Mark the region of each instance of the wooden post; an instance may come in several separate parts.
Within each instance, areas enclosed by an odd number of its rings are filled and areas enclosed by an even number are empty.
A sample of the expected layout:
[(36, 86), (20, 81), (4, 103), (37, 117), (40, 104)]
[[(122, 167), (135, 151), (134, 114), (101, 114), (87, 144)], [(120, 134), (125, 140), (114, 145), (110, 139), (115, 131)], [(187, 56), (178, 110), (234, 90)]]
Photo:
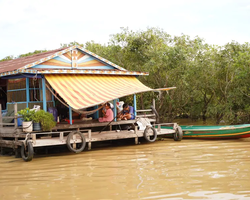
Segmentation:
[(88, 145), (88, 150), (91, 150), (91, 139), (92, 141), (91, 134), (91, 129), (89, 129), (88, 132), (88, 136), (89, 140)]
[(117, 117), (116, 119), (117, 113), (117, 109), (116, 105), (117, 99), (113, 100), (114, 109), (113, 107), (114, 111), (114, 117), (115, 117), (114, 121), (117, 121)]
[[(155, 100), (154, 98), (153, 100), (153, 105), (154, 109), (156, 109)], [(157, 121), (157, 117), (156, 115), (157, 124), (158, 122), (159, 118)], [(153, 124), (155, 127), (155, 122)]]
[(42, 78), (42, 85), (43, 99), (43, 109), (46, 113), (47, 112), (47, 108), (46, 93), (46, 87), (45, 78)]
[(72, 139), (73, 137), (73, 149), (76, 149), (76, 141), (77, 139), (75, 134), (74, 133)]
[(161, 125), (159, 123), (157, 131), (160, 132), (161, 130)]
[(31, 134), (32, 138), (32, 142), (34, 146), (36, 143), (36, 134)]
[(15, 103), (14, 106), (14, 122), (15, 130), (16, 130), (18, 126), (18, 122), (17, 119), (18, 121), (17, 114), (18, 116), (17, 111), (17, 103)]
[[(2, 125), (3, 122), (2, 121), (2, 107), (0, 103), (0, 130), (3, 126)], [(0, 147), (0, 152), (3, 156), (3, 147)], [(2, 140), (2, 137), (0, 137), (0, 140)]]
[(29, 84), (29, 78), (26, 78), (26, 106), (28, 109), (29, 105), (30, 97)]
[(134, 99), (133, 97), (134, 103), (134, 115), (136, 118), (137, 113), (136, 112), (137, 108), (136, 99), (136, 94), (134, 94)]
[(63, 141), (64, 137), (64, 133), (62, 132), (60, 132), (60, 141)]
[(72, 109), (69, 105), (69, 116), (70, 124), (72, 125), (73, 124), (72, 121)]
[(2, 107), (0, 103), (0, 128), (3, 127), (2, 124), (3, 123), (2, 118)]
[(138, 126), (135, 126), (135, 133), (136, 135), (135, 140), (135, 144), (138, 144), (138, 135), (137, 134), (138, 130)]
[[(55, 99), (53, 94), (51, 92), (52, 97), (53, 107), (55, 107)], [(55, 92), (53, 88), (52, 90), (55, 95)]]
[[(14, 106), (14, 126), (15, 130), (16, 130), (18, 126), (18, 122), (17, 119), (18, 121), (17, 115), (18, 117), (17, 110), (17, 103), (15, 103)], [(15, 156), (17, 159), (19, 155), (18, 154), (18, 144), (17, 146), (18, 141), (18, 137), (16, 134), (15, 138), (14, 147)]]
[[(99, 117), (99, 111), (97, 111), (93, 114), (94, 118), (94, 119), (98, 119)], [(97, 107), (99, 106), (94, 106), (93, 110), (94, 108), (94, 110), (99, 108)]]

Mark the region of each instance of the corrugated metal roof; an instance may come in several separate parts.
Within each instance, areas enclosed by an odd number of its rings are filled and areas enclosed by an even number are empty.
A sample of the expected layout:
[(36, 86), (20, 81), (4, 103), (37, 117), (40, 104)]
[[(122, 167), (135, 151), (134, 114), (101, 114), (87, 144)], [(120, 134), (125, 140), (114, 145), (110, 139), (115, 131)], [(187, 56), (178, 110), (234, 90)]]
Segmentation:
[(54, 50), (30, 56), (19, 58), (7, 61), (0, 62), (0, 75), (2, 76), (14, 74), (18, 73), (17, 70), (23, 69), (27, 69), (31, 68), (36, 65), (40, 64), (63, 54), (63, 53), (68, 52), (77, 48), (81, 50), (85, 53), (104, 63), (117, 69), (127, 71), (127, 70), (103, 58), (87, 50), (80, 46), (74, 46), (70, 47), (67, 47)]
[(33, 63), (43, 58), (47, 57), (56, 53), (57, 52), (65, 49), (69, 47), (64, 47), (66, 48), (62, 48), (41, 53), (25, 57), (15, 59), (11, 60), (5, 61), (0, 62), (0, 73), (13, 71), (23, 67), (28, 64)]

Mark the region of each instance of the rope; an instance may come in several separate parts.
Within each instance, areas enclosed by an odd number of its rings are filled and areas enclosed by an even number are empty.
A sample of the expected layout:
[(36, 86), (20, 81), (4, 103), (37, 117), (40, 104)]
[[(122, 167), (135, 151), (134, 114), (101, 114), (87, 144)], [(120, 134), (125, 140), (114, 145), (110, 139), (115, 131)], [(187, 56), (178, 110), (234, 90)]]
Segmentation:
[[(88, 115), (92, 114), (103, 108), (105, 105), (104, 103), (102, 106), (94, 110), (90, 111), (83, 111), (77, 110), (72, 108), (72, 110), (73, 110), (78, 113)], [(46, 86), (50, 92), (54, 95), (55, 98), (56, 96), (57, 100), (58, 100), (65, 106), (68, 108), (70, 107), (59, 98), (57, 96), (51, 89), (47, 83)]]

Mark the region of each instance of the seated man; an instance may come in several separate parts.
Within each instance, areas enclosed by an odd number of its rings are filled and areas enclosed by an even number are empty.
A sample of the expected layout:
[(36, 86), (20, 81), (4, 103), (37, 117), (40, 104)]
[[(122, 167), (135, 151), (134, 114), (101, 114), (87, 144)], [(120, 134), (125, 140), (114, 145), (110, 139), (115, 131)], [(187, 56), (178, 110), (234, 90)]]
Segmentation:
[(104, 117), (100, 118), (99, 117), (99, 122), (109, 122), (113, 120), (114, 119), (113, 112), (111, 108), (110, 103), (106, 103), (105, 107), (106, 108), (102, 110)]
[(128, 105), (129, 104), (123, 104), (123, 109), (121, 113), (120, 114), (119, 118), (123, 120), (130, 120), (135, 119), (134, 113), (134, 109), (133, 107)]

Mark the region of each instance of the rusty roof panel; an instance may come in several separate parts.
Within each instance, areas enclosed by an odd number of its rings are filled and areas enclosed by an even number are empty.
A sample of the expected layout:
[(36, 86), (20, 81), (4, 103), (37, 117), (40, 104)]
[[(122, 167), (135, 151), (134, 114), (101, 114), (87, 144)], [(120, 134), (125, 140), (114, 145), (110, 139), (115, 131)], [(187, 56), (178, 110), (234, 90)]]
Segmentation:
[(43, 58), (47, 57), (56, 53), (57, 52), (65, 49), (69, 47), (64, 47), (66, 48), (62, 48), (45, 52), (29, 56), (25, 57), (23, 57), (11, 60), (5, 61), (0, 62), (0, 73), (13, 71), (23, 67), (28, 64), (33, 63)]

